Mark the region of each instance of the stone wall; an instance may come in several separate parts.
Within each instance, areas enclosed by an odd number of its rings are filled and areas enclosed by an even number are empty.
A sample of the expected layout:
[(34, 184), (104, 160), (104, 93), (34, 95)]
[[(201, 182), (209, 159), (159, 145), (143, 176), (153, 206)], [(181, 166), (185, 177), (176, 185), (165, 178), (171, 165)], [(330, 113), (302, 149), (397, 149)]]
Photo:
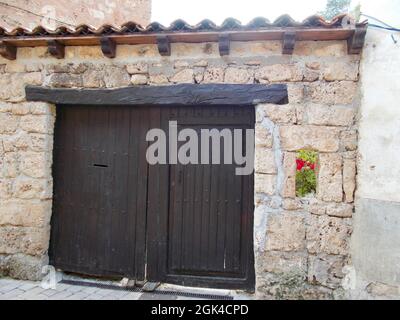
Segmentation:
[[(103, 58), (99, 47), (67, 47), (65, 59), (57, 60), (48, 55), (45, 48), (19, 48), (17, 61), (0, 60), (0, 159), (1, 163), (0, 224), (0, 268), (3, 273), (22, 278), (38, 278), (41, 264), (46, 262), (52, 194), (51, 159), (53, 125), (55, 112), (54, 107), (44, 103), (28, 103), (24, 101), (24, 85), (31, 84), (58, 87), (110, 88), (133, 85), (160, 85), (178, 83), (288, 83), (290, 104), (281, 106), (268, 104), (256, 106), (255, 230), (254, 234), (257, 282), (256, 293), (258, 298), (333, 298), (333, 292), (339, 297), (344, 266), (350, 263), (349, 241), (352, 230), (353, 198), (355, 186), (357, 142), (358, 73), (359, 56), (347, 55), (346, 42), (298, 42), (293, 55), (283, 55), (280, 41), (232, 43), (230, 56), (220, 58), (217, 43), (191, 44), (172, 44), (171, 57), (160, 57), (154, 45), (118, 46), (116, 59)], [(315, 197), (299, 199), (295, 195), (295, 152), (303, 147), (319, 152), (318, 189)]]
[(74, 27), (83, 24), (88, 24), (95, 27), (99, 27), (104, 24), (122, 25), (124, 22), (133, 21), (142, 25), (149, 25), (151, 17), (151, 0), (71, 0), (67, 1), (47, 0), (3, 0), (0, 4), (0, 25), (8, 29), (12, 29), (18, 27), (22, 27), (32, 29), (39, 25), (52, 29), (62, 26)]

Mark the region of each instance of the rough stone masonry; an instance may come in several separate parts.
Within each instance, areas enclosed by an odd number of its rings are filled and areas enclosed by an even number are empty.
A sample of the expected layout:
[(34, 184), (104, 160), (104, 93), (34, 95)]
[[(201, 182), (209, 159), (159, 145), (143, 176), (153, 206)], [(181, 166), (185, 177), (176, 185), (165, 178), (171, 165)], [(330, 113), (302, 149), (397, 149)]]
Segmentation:
[[(328, 299), (346, 297), (343, 287), (344, 267), (352, 263), (349, 253), (356, 176), (359, 55), (347, 55), (346, 41), (297, 41), (293, 55), (282, 55), (282, 46), (280, 41), (261, 42), (232, 42), (230, 56), (220, 57), (217, 43), (187, 44), (172, 44), (171, 57), (160, 57), (156, 45), (118, 45), (116, 59), (108, 59), (103, 56), (99, 47), (66, 47), (65, 59), (57, 60), (48, 54), (45, 47), (19, 48), (16, 61), (0, 60), (0, 274), (23, 279), (40, 279), (41, 266), (47, 262), (52, 201), (52, 152), (55, 106), (45, 103), (26, 102), (24, 89), (27, 84), (55, 87), (110, 88), (138, 85), (160, 85), (178, 83), (288, 83), (289, 105), (264, 104), (256, 107), (256, 135), (254, 241), (256, 261), (256, 298), (313, 298)], [(299, 148), (318, 151), (319, 161), (316, 197), (297, 198), (295, 194), (296, 152)]]

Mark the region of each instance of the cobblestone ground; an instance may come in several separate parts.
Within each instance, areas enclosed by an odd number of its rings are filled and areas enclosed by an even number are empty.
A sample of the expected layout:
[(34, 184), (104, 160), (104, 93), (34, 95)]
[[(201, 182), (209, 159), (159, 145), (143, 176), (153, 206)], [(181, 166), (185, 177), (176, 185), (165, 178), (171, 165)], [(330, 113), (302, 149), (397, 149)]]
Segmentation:
[(163, 295), (151, 293), (145, 293), (108, 289), (93, 287), (73, 285), (61, 283), (57, 284), (56, 289), (43, 289), (40, 282), (16, 280), (7, 278), (0, 278), (0, 300), (187, 300), (188, 298), (172, 295)]

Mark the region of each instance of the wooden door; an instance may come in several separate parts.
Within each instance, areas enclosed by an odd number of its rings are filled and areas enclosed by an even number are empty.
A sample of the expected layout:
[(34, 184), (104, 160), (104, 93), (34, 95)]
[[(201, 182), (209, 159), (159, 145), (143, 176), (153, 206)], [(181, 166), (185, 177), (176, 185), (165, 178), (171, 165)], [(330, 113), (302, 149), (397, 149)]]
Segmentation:
[(64, 270), (93, 275), (122, 276), (143, 280), (145, 276), (146, 231), (146, 208), (148, 167), (145, 155), (147, 145), (145, 138), (149, 123), (148, 108), (78, 106), (57, 106), (57, 115), (55, 136), (53, 173), (54, 179), (54, 196), (50, 256), (52, 264)]
[[(159, 234), (157, 257), (149, 252), (150, 265), (158, 264), (158, 268), (150, 270), (149, 276), (155, 280), (185, 285), (225, 288), (238, 288), (252, 290), (254, 286), (253, 229), (253, 175), (241, 176), (235, 174), (236, 164), (193, 164), (183, 165), (178, 163), (151, 169), (151, 175), (159, 177), (161, 193), (166, 194), (160, 201), (158, 211), (150, 212), (150, 216), (154, 216), (153, 220), (159, 219), (160, 223), (154, 234)], [(211, 107), (177, 107), (163, 108), (161, 116), (161, 125), (166, 129), (168, 121), (177, 121), (178, 131), (187, 128), (193, 129), (200, 135), (201, 129), (230, 129), (254, 129), (254, 109), (246, 106), (241, 107), (213, 106)], [(224, 155), (221, 140), (221, 160)]]
[(246, 289), (252, 290), (254, 286), (253, 233), (253, 175), (243, 176), (235, 175), (236, 164), (168, 164), (148, 165), (145, 157), (148, 144), (145, 138), (149, 128), (162, 128), (168, 133), (168, 121), (177, 121), (178, 129), (191, 128), (200, 133), (200, 129), (246, 129), (254, 127), (254, 108), (247, 106), (137, 107), (123, 106), (57, 106), (54, 154), (54, 195), (50, 255), (52, 265), (67, 271), (102, 276), (130, 277), (134, 279), (167, 282), (193, 286)]

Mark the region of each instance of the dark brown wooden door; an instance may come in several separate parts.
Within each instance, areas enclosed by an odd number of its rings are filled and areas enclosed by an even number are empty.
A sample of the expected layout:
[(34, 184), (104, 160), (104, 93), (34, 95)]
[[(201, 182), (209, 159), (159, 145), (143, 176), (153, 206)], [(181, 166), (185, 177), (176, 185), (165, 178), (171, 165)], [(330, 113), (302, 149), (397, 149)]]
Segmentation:
[(54, 150), (54, 211), (52, 223), (51, 256), (52, 263), (63, 270), (96, 275), (121, 275), (144, 280), (145, 272), (147, 175), (148, 167), (145, 155), (147, 145), (145, 138), (149, 123), (148, 110), (144, 108), (77, 106), (58, 106)]
[(160, 281), (195, 286), (254, 289), (253, 230), (253, 176), (235, 176), (236, 165), (217, 164), (163, 165), (148, 165), (145, 158), (147, 143), (144, 139), (149, 128), (159, 128), (168, 129), (168, 120), (178, 121), (178, 129), (191, 128), (200, 133), (200, 129), (245, 129), (254, 127), (254, 108), (246, 106), (174, 107), (134, 107), (58, 106), (54, 154), (54, 211), (52, 220), (51, 263), (63, 270), (94, 275), (124, 276), (140, 280)]
[[(253, 230), (253, 174), (245, 176), (235, 175), (236, 164), (175, 164), (177, 165), (160, 166), (155, 176), (161, 177), (160, 191), (168, 195), (159, 201), (167, 205), (167, 210), (159, 211), (161, 223), (157, 232), (160, 236), (158, 256), (149, 255), (153, 263), (161, 261), (161, 266), (154, 272), (150, 268), (150, 276), (157, 280), (184, 285), (226, 288), (239, 288), (252, 290), (254, 285)], [(250, 107), (176, 107), (164, 108), (161, 115), (161, 124), (165, 127), (167, 122), (173, 120), (177, 121), (179, 130), (187, 128), (193, 129), (199, 134), (202, 129), (238, 129), (244, 130), (254, 128), (254, 109)], [(221, 140), (221, 160), (224, 156), (223, 143)], [(157, 217), (157, 211), (153, 213), (150, 210), (150, 215)]]

